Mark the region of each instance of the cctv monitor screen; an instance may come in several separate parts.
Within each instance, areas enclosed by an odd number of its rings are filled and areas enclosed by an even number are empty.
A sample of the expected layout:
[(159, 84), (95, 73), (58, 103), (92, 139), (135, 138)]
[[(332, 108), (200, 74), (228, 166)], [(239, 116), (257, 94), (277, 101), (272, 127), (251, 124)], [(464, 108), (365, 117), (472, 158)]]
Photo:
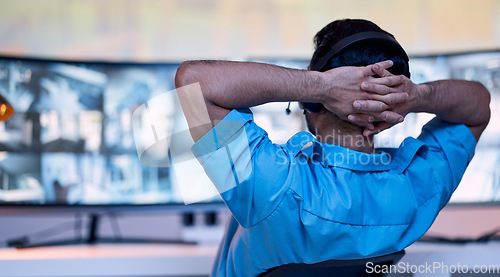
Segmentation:
[[(189, 151), (193, 143), (187, 131), (187, 126), (174, 91), (174, 77), (178, 64), (159, 64), (82, 62), (0, 57), (0, 92), (14, 107), (15, 113), (7, 122), (0, 122), (0, 205), (127, 205), (186, 204), (194, 202), (220, 202), (198, 163), (192, 156), (181, 157), (182, 163), (171, 162)], [(156, 165), (146, 164), (141, 160), (146, 148), (161, 145), (162, 159), (171, 161)], [(172, 147), (176, 147), (175, 155), (170, 151)]]

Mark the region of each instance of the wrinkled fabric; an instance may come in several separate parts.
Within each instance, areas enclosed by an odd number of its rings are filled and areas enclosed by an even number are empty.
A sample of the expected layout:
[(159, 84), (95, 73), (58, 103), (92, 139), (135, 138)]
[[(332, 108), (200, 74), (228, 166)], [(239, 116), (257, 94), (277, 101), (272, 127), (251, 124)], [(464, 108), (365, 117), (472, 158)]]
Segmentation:
[(418, 139), (407, 137), (398, 148), (377, 149), (377, 154), (366, 154), (335, 145), (320, 143), (308, 132), (299, 132), (282, 145), (273, 144), (269, 139), (266, 132), (255, 124), (251, 112), (247, 109), (232, 111), (215, 127), (193, 146), (193, 152), (220, 193), (232, 216), (220, 247), (213, 271), (213, 276), (255, 276), (274, 267), (290, 263), (314, 263), (332, 259), (358, 259), (388, 254), (402, 250), (420, 238), (429, 228), (439, 212), (447, 203), (458, 185), (467, 166), (473, 156), (476, 140), (466, 126), (447, 123), (436, 118), (424, 126)]

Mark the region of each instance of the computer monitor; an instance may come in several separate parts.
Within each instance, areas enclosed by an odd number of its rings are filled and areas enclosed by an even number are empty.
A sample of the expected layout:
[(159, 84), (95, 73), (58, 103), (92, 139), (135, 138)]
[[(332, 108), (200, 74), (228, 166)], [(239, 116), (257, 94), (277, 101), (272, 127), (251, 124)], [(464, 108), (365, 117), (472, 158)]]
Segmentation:
[[(174, 78), (178, 63), (153, 63), (73, 61), (12, 57), (0, 57), (0, 92), (14, 107), (15, 113), (8, 121), (0, 123), (0, 213), (11, 213), (19, 211), (42, 212), (55, 209), (66, 211), (81, 209), (100, 211), (104, 210), (171, 209), (183, 210), (220, 208), (222, 203), (198, 162), (191, 156), (181, 157), (182, 163), (175, 163), (176, 158), (190, 152), (192, 141), (174, 90)], [(141, 162), (144, 146), (161, 143), (164, 158), (170, 159), (170, 163), (153, 166)]]
[[(21, 209), (62, 208), (107, 209), (169, 208), (182, 209), (223, 204), (196, 160), (188, 154), (192, 141), (175, 93), (169, 93), (174, 87), (174, 78), (178, 63), (136, 63), (69, 61), (12, 57), (0, 57), (0, 93), (12, 103), (16, 112), (9, 121), (0, 123), (0, 213), (8, 213)], [(452, 199), (452, 203), (487, 205), (500, 203), (500, 99), (500, 50), (441, 55), (414, 56), (409, 60), (414, 83), (446, 78), (477, 80), (488, 88), (492, 96), (491, 106), (492, 114), (491, 120), (477, 147), (475, 156)], [(286, 103), (271, 103), (253, 108), (256, 122), (267, 131), (274, 142), (283, 143), (295, 133), (307, 129), (297, 103), (292, 103), (291, 114), (285, 115)], [(152, 138), (151, 132), (134, 133), (134, 130), (148, 130), (152, 121), (134, 115), (141, 106), (146, 111), (157, 109), (149, 116), (158, 118), (168, 152), (169, 166), (154, 166), (142, 165), (137, 140), (159, 142), (158, 137)], [(427, 114), (410, 114), (403, 123), (377, 136), (376, 145), (382, 147), (397, 147), (406, 136), (418, 136), (421, 128), (432, 116)], [(286, 59), (251, 59), (257, 61), (301, 69), (307, 69), (308, 60)], [(160, 98), (161, 106), (150, 101)]]

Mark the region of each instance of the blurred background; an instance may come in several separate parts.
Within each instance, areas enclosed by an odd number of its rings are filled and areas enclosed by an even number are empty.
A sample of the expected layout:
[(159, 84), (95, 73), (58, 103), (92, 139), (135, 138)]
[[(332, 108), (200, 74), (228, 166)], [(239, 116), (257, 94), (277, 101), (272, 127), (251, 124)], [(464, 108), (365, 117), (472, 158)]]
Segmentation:
[(0, 15), (0, 53), (7, 54), (63, 58), (68, 59), (91, 59), (141, 61), (181, 61), (187, 59), (247, 59), (252, 57), (271, 58), (281, 57), (294, 58), (309, 58), (312, 53), (312, 39), (315, 33), (328, 23), (336, 19), (349, 18), (362, 18), (371, 20), (392, 33), (411, 55), (490, 49), (498, 48), (500, 44), (500, 2), (496, 0), (480, 0), (472, 2), (465, 0), (387, 0), (373, 1), (359, 0), (343, 1), (339, 0), (321, 1), (275, 0), (149, 0), (2, 0)]
[[(313, 51), (312, 38), (323, 26), (336, 19), (349, 18), (361, 18), (371, 20), (394, 35), (411, 56), (410, 62), (414, 81), (419, 82), (442, 78), (459, 78), (482, 81), (493, 94), (492, 108), (499, 112), (500, 62), (500, 0), (467, 1), (463, 0), (302, 1), (294, 0), (126, 0), (0, 0), (0, 56), (29, 57), (60, 60), (117, 62), (122, 63), (167, 63), (172, 67), (155, 71), (155, 81), (169, 85), (157, 86), (165, 90), (171, 89), (176, 64), (189, 59), (256, 60), (304, 69)], [(84, 86), (81, 91), (95, 91), (80, 99), (85, 111), (79, 120), (87, 133), (102, 134), (102, 116), (114, 115), (117, 122), (128, 122), (115, 130), (126, 129), (130, 137), (131, 110), (127, 113), (113, 114), (119, 107), (109, 112), (105, 95), (119, 97), (120, 84), (143, 76), (127, 68), (132, 75), (108, 75), (109, 70), (75, 64), (71, 65), (84, 70), (85, 82), (93, 84), (90, 89)], [(464, 178), (471, 190), (456, 191), (464, 202), (500, 200), (500, 150), (499, 113), (495, 113), (482, 141), (483, 145), (471, 167), (480, 173)], [(445, 208), (431, 229), (432, 234), (451, 236), (476, 236), (500, 226), (500, 205), (452, 206)], [(125, 235), (183, 236), (181, 213), (126, 215), (119, 219)], [(47, 228), (64, 220), (72, 219), (73, 215), (28, 214), (16, 215), (0, 213), (0, 247), (5, 246), (5, 241), (9, 238)], [(305, 127), (300, 119), (294, 120), (292, 125), (282, 125), (287, 119), (284, 112), (285, 104), (256, 108), (256, 119), (277, 141)], [(72, 133), (63, 123), (71, 120), (63, 113), (41, 112), (40, 123), (45, 122), (48, 131), (40, 133), (40, 143), (58, 141), (53, 138), (67, 138), (72, 136), (60, 134), (60, 130)], [(408, 128), (403, 125), (386, 135), (381, 146), (396, 146), (404, 135), (413, 134), (418, 128)], [(91, 152), (101, 148), (101, 138), (110, 150), (114, 141), (106, 141), (106, 136), (95, 135), (96, 141), (86, 138), (84, 145), (71, 145)], [(24, 136), (8, 140), (3, 130), (16, 129), (19, 125), (14, 117), (0, 132), (0, 142), (34, 144)], [(59, 171), (71, 172), (76, 163), (72, 157), (57, 155), (45, 159), (57, 162)], [(67, 68), (60, 64), (49, 67), (50, 74), (67, 77)], [(19, 160), (28, 170), (30, 166), (41, 167), (28, 156)], [(104, 162), (98, 158), (84, 157), (81, 163), (95, 165)], [(429, 119), (424, 116), (405, 120), (417, 126)], [(108, 81), (115, 87), (114, 94), (103, 92)], [(126, 104), (134, 107), (148, 100), (140, 98)], [(54, 89), (54, 83), (46, 81), (39, 83), (49, 90)], [(30, 75), (20, 74), (18, 79), (30, 78), (36, 67), (30, 67)], [(44, 110), (50, 104), (39, 101), (37, 109)], [(20, 101), (9, 100), (19, 109), (19, 105), (28, 105)], [(118, 167), (127, 161), (116, 159), (113, 163)], [(294, 107), (293, 118), (299, 118), (301, 113)], [(57, 98), (63, 105), (72, 99)], [(111, 227), (104, 224), (104, 233), (111, 232)], [(220, 228), (214, 232), (216, 237), (222, 233)], [(11, 159), (0, 168), (8, 168)], [(72, 176), (65, 176), (69, 180), (79, 179)]]

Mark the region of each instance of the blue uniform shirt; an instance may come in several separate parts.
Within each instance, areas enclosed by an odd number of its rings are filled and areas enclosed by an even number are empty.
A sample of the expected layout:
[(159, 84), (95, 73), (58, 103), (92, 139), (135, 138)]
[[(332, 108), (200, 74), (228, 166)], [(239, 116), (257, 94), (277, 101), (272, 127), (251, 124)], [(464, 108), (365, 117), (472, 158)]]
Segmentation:
[(193, 146), (193, 151), (216, 187), (233, 216), (223, 239), (213, 271), (213, 276), (255, 276), (277, 266), (290, 263), (314, 263), (330, 259), (357, 259), (388, 254), (401, 250), (413, 243), (427, 231), (440, 211), (447, 203), (459, 183), (466, 168), (473, 155), (476, 141), (469, 129), (463, 125), (450, 124), (435, 118), (424, 127), (418, 139), (406, 138), (399, 148), (378, 149), (378, 154), (366, 154), (335, 145), (320, 143), (308, 132), (299, 132), (283, 145), (272, 144), (266, 132), (255, 124), (250, 110), (234, 110)]

